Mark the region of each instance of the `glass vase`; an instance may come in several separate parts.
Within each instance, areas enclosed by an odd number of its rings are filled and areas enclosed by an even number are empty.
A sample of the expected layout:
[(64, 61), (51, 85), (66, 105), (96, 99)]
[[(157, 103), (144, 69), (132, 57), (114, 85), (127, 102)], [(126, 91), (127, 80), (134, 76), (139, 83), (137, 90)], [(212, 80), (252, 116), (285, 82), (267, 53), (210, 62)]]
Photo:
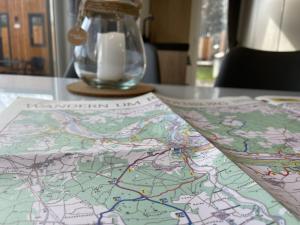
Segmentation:
[(144, 75), (146, 66), (145, 59), (144, 44), (138, 27), (135, 20), (134, 16), (117, 13), (96, 13), (98, 14), (87, 15), (83, 20), (81, 27), (88, 35), (87, 41), (83, 44), (75, 47), (74, 52), (75, 59), (74, 64), (75, 70), (79, 77), (89, 85), (98, 88), (130, 89), (138, 84), (142, 79)]

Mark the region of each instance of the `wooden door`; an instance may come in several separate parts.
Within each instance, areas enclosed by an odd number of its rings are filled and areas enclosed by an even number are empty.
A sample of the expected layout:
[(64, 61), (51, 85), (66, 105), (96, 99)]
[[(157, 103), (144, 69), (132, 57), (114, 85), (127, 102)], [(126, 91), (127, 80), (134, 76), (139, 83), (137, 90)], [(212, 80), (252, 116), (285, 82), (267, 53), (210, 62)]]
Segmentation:
[(31, 74), (50, 75), (51, 73), (50, 51), (48, 11), (48, 4), (47, 0), (0, 0), (0, 32), (1, 36), (0, 49), (0, 69), (0, 73), (12, 73)]

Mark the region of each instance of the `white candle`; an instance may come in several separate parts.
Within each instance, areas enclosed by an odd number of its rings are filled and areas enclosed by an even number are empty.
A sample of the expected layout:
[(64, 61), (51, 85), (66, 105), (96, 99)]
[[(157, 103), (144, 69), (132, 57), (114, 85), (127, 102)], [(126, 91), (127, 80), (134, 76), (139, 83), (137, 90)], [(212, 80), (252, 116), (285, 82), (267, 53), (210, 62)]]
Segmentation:
[(121, 80), (125, 71), (126, 57), (125, 35), (123, 33), (113, 32), (107, 33), (99, 33), (97, 39), (98, 56), (97, 57), (97, 77), (102, 80), (111, 81), (116, 81)]

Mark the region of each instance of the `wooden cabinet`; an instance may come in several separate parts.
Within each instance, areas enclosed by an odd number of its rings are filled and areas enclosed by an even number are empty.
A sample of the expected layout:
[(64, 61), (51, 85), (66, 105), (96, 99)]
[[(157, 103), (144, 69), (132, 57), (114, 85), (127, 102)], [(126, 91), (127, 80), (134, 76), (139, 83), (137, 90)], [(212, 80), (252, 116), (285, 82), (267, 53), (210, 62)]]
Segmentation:
[(150, 31), (150, 38), (151, 42), (156, 43), (188, 43), (189, 41), (191, 9), (191, 0), (150, 0), (150, 12), (154, 18), (153, 22), (151, 22)]
[[(188, 47), (190, 30), (191, 12), (191, 8), (192, 0), (150, 0), (150, 14), (152, 14), (154, 18), (150, 26), (150, 41), (155, 44), (158, 44), (159, 52), (159, 59), (161, 78), (162, 83), (167, 84), (185, 84), (188, 52)], [(186, 49), (182, 50), (183, 45), (187, 46)], [(164, 45), (167, 47), (160, 48), (159, 46), (163, 46)]]
[(50, 52), (48, 8), (48, 4), (47, 0), (0, 0), (0, 26), (1, 31), (0, 54), (0, 72), (14, 73), (35, 74), (47, 75), (51, 74), (50, 61)]
[(185, 78), (188, 54), (184, 51), (177, 51), (171, 50), (173, 51), (165, 50), (159, 50), (158, 53), (159, 60), (160, 64), (161, 82), (164, 84), (185, 84)]

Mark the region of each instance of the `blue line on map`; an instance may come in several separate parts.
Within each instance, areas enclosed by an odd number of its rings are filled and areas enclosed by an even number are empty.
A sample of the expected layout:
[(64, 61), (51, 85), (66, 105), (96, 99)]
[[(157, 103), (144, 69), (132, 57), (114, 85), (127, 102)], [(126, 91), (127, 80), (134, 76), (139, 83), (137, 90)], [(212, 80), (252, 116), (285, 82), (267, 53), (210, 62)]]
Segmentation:
[(171, 208), (175, 209), (182, 212), (182, 214), (183, 212), (188, 221), (188, 225), (192, 225), (192, 222), (190, 218), (187, 213), (183, 210), (174, 206), (164, 203), (157, 201), (152, 200), (148, 198), (144, 198), (147, 200), (151, 202), (159, 204), (170, 207)]
[(192, 225), (192, 222), (190, 218), (187, 213), (183, 210), (174, 206), (161, 202), (153, 200), (150, 199), (144, 196), (145, 197), (141, 197), (134, 199), (129, 199), (121, 200), (115, 203), (108, 211), (101, 213), (98, 220), (97, 225), (102, 225), (101, 222), (101, 221), (103, 218), (104, 214), (106, 214), (113, 211), (120, 203), (124, 202), (128, 202), (133, 201), (133, 202), (138, 201), (149, 201), (154, 203), (163, 205), (177, 210), (182, 212), (184, 214), (188, 221), (188, 225)]
[(106, 214), (113, 211), (120, 203), (125, 202), (134, 201), (132, 202), (138, 201), (142, 201), (146, 199), (143, 197), (138, 197), (140, 198), (133, 199), (121, 200), (115, 203), (109, 210), (102, 213), (101, 213), (99, 218), (98, 221), (97, 225), (102, 225), (101, 222), (101, 221), (103, 218), (104, 214)]
[(249, 149), (249, 147), (247, 141), (245, 139), (244, 144), (244, 152), (247, 153)]

